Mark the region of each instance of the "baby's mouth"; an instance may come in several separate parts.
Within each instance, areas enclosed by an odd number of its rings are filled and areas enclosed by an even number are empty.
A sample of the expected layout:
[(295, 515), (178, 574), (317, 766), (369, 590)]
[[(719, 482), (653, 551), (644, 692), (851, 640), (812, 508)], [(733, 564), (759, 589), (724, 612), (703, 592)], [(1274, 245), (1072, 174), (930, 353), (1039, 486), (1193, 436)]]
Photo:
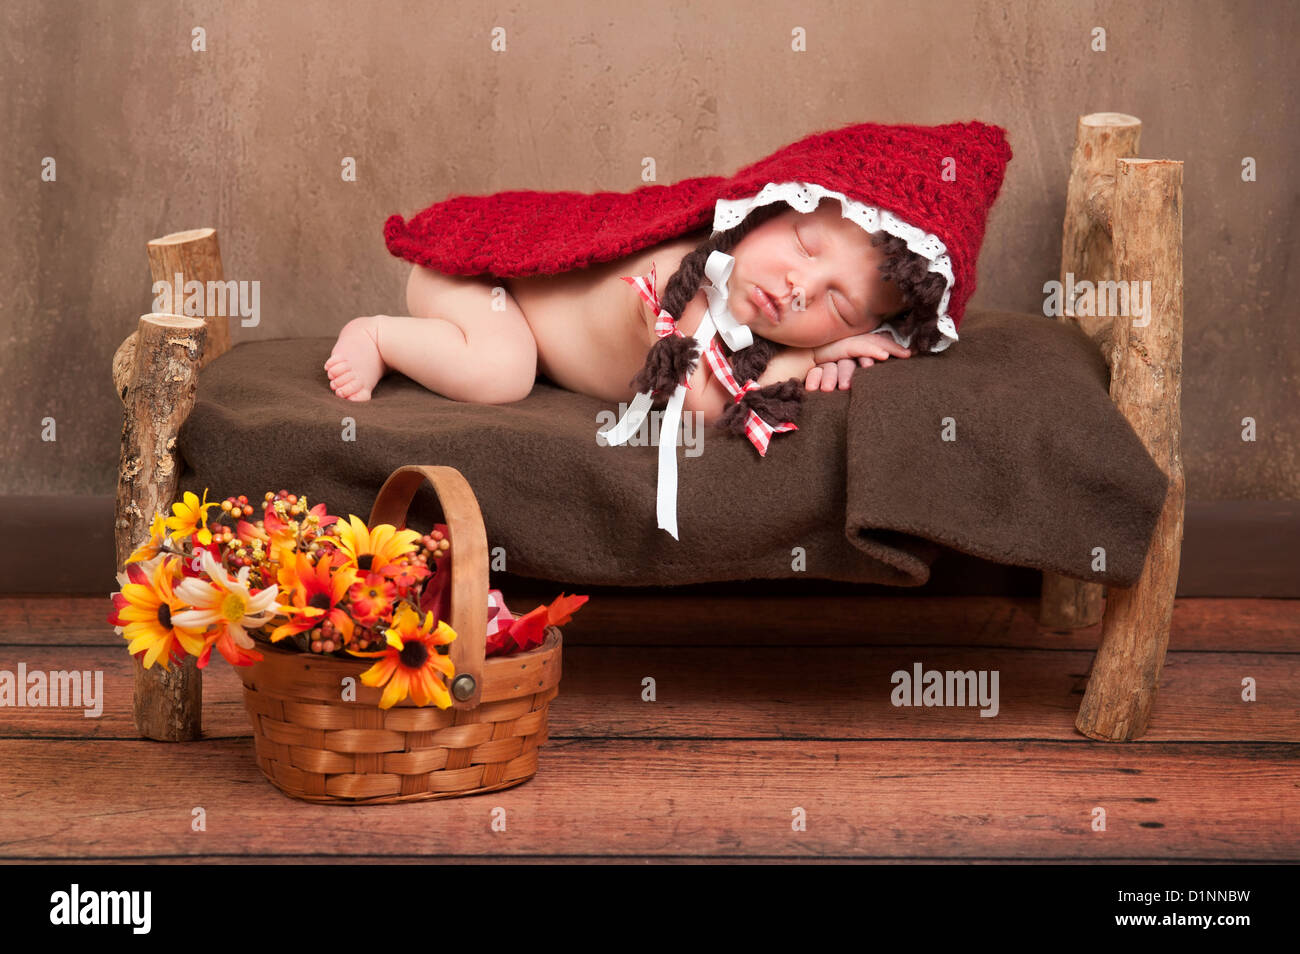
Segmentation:
[(775, 303), (767, 293), (757, 285), (752, 285), (749, 298), (774, 324), (779, 324), (782, 319), (779, 309)]

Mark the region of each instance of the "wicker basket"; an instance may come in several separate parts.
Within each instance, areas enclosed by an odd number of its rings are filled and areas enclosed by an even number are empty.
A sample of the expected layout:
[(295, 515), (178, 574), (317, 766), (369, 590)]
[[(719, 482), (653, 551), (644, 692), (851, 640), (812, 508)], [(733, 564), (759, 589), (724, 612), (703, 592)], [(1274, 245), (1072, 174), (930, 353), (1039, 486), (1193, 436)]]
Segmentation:
[[(451, 627), (458, 633), (449, 650), (456, 671), (451, 683), (452, 707), (417, 706), (409, 697), (386, 711), (377, 707), (383, 689), (364, 686), (359, 677), (374, 660), (328, 657), (261, 645), (265, 659), (237, 669), (244, 683), (244, 700), (252, 722), (259, 766), (270, 782), (291, 797), (332, 804), (374, 804), (459, 796), (503, 789), (524, 782), (536, 773), (538, 747), (547, 740), (547, 715), (561, 676), (561, 635), (558, 627), (547, 627), (544, 644), (528, 652), (485, 659), (489, 552), (477, 499), (463, 476), (451, 467), (406, 465), (393, 472), (380, 490), (370, 514), (369, 527), (384, 523), (403, 528), (410, 501), (426, 479), (431, 483), (443, 511), (451, 543)], [(342, 701), (343, 678), (355, 679), (355, 701)]]

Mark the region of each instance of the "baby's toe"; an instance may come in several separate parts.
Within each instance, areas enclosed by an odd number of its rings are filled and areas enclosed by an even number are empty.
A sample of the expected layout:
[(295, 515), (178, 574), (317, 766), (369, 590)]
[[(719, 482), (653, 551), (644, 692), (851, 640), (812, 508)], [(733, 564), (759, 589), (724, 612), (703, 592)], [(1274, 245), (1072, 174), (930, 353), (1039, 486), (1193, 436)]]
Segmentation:
[(349, 397), (363, 387), (363, 383), (353, 375), (350, 375), (345, 378), (331, 383), (331, 388), (341, 397)]

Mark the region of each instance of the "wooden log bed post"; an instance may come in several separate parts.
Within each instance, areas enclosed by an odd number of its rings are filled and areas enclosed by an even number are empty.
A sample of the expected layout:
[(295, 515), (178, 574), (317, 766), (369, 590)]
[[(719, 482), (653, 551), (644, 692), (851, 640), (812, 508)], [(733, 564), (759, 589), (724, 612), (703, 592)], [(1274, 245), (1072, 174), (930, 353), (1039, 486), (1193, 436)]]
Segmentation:
[[(1139, 580), (1132, 588), (1113, 587), (1103, 595), (1102, 585), (1044, 573), (1039, 623), (1050, 628), (1076, 628), (1102, 621), (1102, 638), (1075, 725), (1085, 736), (1106, 741), (1130, 741), (1146, 731), (1166, 652), (1180, 560), (1185, 494), (1180, 448), (1182, 329), (1182, 162), (1136, 159), (1141, 127), (1139, 119), (1120, 113), (1095, 113), (1078, 119), (1063, 233), (1061, 281), (1066, 291), (1064, 320), (1074, 322), (1098, 344), (1110, 369), (1110, 396), (1171, 482)], [(1099, 314), (1109, 295), (1100, 292), (1096, 282), (1117, 282), (1131, 293), (1119, 301), (1130, 305), (1123, 315)], [(1070, 281), (1095, 283), (1091, 310), (1070, 299)], [(1141, 297), (1147, 313), (1135, 314), (1133, 288), (1150, 290)]]
[[(1063, 292), (1082, 282), (1114, 281), (1113, 248), (1109, 224), (1103, 205), (1113, 188), (1116, 158), (1137, 156), (1142, 123), (1137, 118), (1120, 113), (1099, 113), (1078, 117), (1067, 192), (1059, 279)], [(1039, 623), (1048, 628), (1066, 630), (1094, 625), (1102, 619), (1105, 589), (1101, 583), (1092, 583), (1044, 571)], [(1076, 314), (1074, 301), (1067, 295), (1061, 320), (1079, 325), (1105, 353), (1111, 318)]]
[(1116, 176), (1111, 207), (1116, 272), (1119, 282), (1150, 283), (1144, 316), (1115, 321), (1111, 344), (1111, 395), (1151, 455), (1171, 481), (1138, 582), (1132, 587), (1113, 587), (1108, 594), (1101, 639), (1075, 726), (1085, 735), (1104, 741), (1127, 741), (1145, 733), (1165, 658), (1180, 565), (1185, 503), (1185, 484), (1181, 456), (1181, 386), (1183, 323), (1182, 162), (1123, 158), (1116, 160)]
[[(117, 568), (120, 573), (129, 554), (147, 540), (155, 511), (169, 515), (179, 481), (179, 457), (176, 447), (177, 433), (193, 407), (199, 369), (229, 347), (228, 317), (201, 314), (197, 316), (152, 313), (141, 316), (138, 329), (121, 344), (113, 359), (114, 388), (125, 405), (114, 531)], [(134, 717), (141, 736), (164, 741), (187, 741), (201, 737), (202, 681), (192, 656), (165, 671), (159, 663), (147, 670), (135, 659)], [(171, 234), (147, 244), (153, 279), (172, 285), (178, 272), (182, 283), (223, 279), (217, 233), (211, 228)], [(184, 311), (183, 299), (172, 303), (174, 312)]]

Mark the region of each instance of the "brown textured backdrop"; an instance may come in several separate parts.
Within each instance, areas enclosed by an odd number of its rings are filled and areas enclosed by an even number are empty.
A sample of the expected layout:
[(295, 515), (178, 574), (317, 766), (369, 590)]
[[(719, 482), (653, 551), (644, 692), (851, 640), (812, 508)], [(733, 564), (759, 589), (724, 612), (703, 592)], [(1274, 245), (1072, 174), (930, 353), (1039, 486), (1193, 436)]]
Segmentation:
[[(529, 189), (627, 190), (639, 186), (643, 157), (655, 158), (658, 182), (731, 171), (810, 131), (860, 121), (938, 123), (976, 118), (1006, 126), (1015, 155), (984, 243), (975, 306), (1042, 311), (1042, 283), (1057, 276), (1068, 161), (1076, 116), (1104, 109), (1134, 114), (1144, 121), (1141, 156), (1185, 161), (1186, 335), (1183, 396), (1184, 454), (1189, 500), (1300, 499), (1300, 331), (1288, 304), (1297, 299), (1297, 272), (1288, 269), (1300, 218), (1295, 141), (1297, 6), (1282, 2), (1031, 3), (1015, 0), (684, 5), (669, 9), (623, 0), (526, 4), (389, 2), (17, 2), (3, 6), (0, 201), (7, 222), (0, 239), (0, 370), (5, 454), (0, 459), (0, 494), (113, 494), (122, 414), (110, 382), (110, 356), (152, 302), (144, 242), (170, 231), (213, 225), (219, 232), (228, 278), (261, 282), (261, 325), (234, 329), (234, 340), (333, 333), (355, 315), (401, 311), (407, 266), (387, 254), (382, 221), (453, 193)], [(344, 156), (356, 157), (358, 182), (343, 182), (339, 171)], [(1258, 182), (1240, 180), (1245, 155), (1257, 159)], [(1258, 442), (1241, 441), (1241, 419), (1257, 420)], [(808, 52), (791, 51), (792, 29), (806, 29)], [(1105, 28), (1107, 52), (1090, 50), (1091, 30)], [(57, 182), (40, 180), (46, 156), (57, 160)], [(205, 29), (207, 52), (190, 51), (194, 28)], [(41, 440), (46, 417), (56, 420), (57, 441)], [(506, 51), (490, 49), (496, 27), (505, 29)]]

